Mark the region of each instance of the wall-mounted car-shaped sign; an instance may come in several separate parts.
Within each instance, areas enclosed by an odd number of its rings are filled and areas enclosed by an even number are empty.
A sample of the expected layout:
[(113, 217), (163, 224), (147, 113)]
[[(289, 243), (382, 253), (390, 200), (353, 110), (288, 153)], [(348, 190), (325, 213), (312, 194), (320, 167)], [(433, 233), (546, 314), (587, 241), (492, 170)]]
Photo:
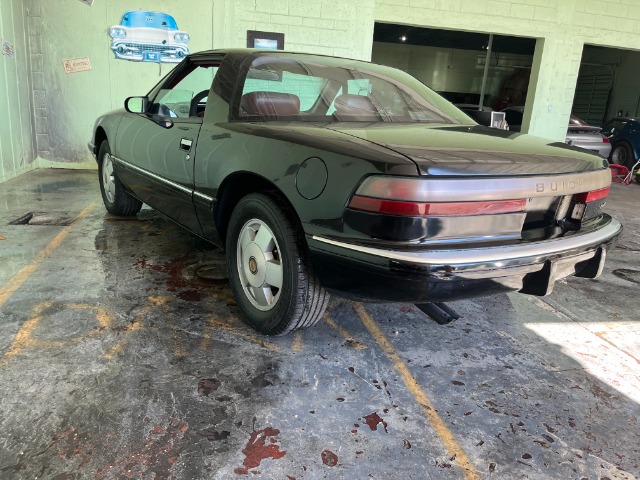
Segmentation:
[(111, 48), (115, 55), (116, 59), (162, 63), (179, 63), (189, 52), (187, 44), (191, 38), (187, 32), (179, 30), (176, 22), (172, 15), (160, 12), (138, 11), (129, 11), (123, 15), (121, 24), (113, 26), (109, 29), (109, 33), (113, 40)]

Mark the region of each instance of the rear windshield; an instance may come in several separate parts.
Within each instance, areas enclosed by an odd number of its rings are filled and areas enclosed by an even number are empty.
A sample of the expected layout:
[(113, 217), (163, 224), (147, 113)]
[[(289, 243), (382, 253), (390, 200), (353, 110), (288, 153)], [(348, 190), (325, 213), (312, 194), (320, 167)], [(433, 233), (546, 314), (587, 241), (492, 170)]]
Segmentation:
[(589, 126), (589, 124), (583, 120), (575, 116), (571, 116), (570, 118), (569, 125), (572, 126)]
[(175, 19), (170, 15), (157, 12), (133, 11), (123, 15), (121, 25), (127, 27), (145, 27), (162, 29), (167, 30), (177, 30), (177, 25)]
[(436, 123), (475, 125), (474, 121), (446, 100), (408, 74), (392, 68), (346, 59), (279, 54), (275, 55), (262, 55), (255, 58), (247, 73), (240, 101), (240, 118), (262, 121), (290, 120), (294, 121)]

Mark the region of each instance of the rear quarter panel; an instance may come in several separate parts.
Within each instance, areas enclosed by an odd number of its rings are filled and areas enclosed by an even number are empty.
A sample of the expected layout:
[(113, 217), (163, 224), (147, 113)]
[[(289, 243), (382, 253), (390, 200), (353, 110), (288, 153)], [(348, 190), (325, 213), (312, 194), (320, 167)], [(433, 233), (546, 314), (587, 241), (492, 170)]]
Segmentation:
[[(325, 143), (321, 142), (316, 127), (305, 127), (314, 130), (305, 132), (305, 128), (296, 127), (295, 135), (285, 126), (279, 127), (228, 123), (203, 126), (197, 146), (195, 166), (195, 184), (197, 190), (214, 198), (218, 197), (225, 180), (240, 172), (251, 172), (269, 181), (285, 196), (295, 209), (307, 234), (329, 234), (335, 236), (349, 236), (343, 229), (343, 219), (344, 209), (351, 195), (364, 177), (375, 174), (386, 173), (410, 176), (417, 176), (418, 172), (415, 164), (405, 157), (387, 149), (359, 139), (352, 139), (337, 132), (325, 131)], [(304, 161), (313, 157), (319, 157), (327, 167), (326, 184), (319, 195), (312, 199), (304, 198), (297, 188), (298, 173)], [(278, 128), (285, 139), (278, 139)], [(316, 181), (324, 182), (321, 173)]]

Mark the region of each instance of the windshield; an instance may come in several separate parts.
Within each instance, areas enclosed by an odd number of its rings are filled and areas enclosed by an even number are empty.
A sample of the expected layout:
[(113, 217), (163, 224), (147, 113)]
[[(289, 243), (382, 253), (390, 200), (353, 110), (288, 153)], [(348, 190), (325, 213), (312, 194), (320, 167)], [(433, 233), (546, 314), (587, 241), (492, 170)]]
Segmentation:
[(170, 15), (164, 13), (139, 11), (130, 11), (123, 15), (121, 25), (127, 27), (147, 27), (168, 30), (177, 30), (177, 25), (175, 19)]
[(414, 78), (404, 72), (388, 67), (352, 60), (291, 54), (260, 55), (253, 60), (246, 77), (240, 101), (240, 117), (252, 121), (271, 121), (284, 120), (293, 121), (434, 123), (475, 125), (474, 121), (447, 101)]

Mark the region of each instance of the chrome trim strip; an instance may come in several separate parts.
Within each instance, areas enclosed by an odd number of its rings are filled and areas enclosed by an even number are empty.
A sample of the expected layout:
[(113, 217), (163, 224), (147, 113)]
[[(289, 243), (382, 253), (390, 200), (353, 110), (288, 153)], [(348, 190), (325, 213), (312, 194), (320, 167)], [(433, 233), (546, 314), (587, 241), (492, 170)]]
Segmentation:
[(173, 188), (191, 196), (193, 192), (193, 190), (186, 187), (149, 171), (140, 167), (139, 167), (112, 155), (111, 156), (112, 160), (122, 164), (127, 168), (137, 171), (137, 172), (157, 181), (165, 184)]
[(448, 250), (403, 251), (389, 250), (358, 245), (337, 241), (313, 235), (312, 239), (328, 244), (350, 250), (398, 261), (423, 265), (439, 266), (448, 265), (472, 266), (473, 264), (482, 265), (493, 263), (496, 268), (507, 266), (502, 263), (510, 260), (529, 259), (539, 257), (562, 255), (573, 251), (595, 247), (617, 236), (622, 230), (622, 226), (619, 221), (611, 217), (609, 223), (595, 231), (583, 234), (577, 234), (567, 237), (534, 243), (495, 247)]
[[(424, 188), (418, 188), (404, 196), (391, 197), (376, 193), (388, 191), (390, 184), (396, 180), (407, 180), (407, 177), (379, 176), (368, 177), (358, 189), (357, 194), (368, 196), (419, 202), (451, 202), (505, 200), (525, 198), (561, 196), (605, 188), (611, 184), (611, 174), (609, 168), (596, 171), (545, 176), (486, 178), (439, 178), (431, 176), (411, 177), (411, 180), (421, 181)], [(367, 192), (367, 185), (376, 182), (376, 188), (372, 188)]]
[(196, 196), (203, 200), (208, 202), (213, 203), (215, 199), (214, 198), (197, 191), (193, 191), (195, 197)]

